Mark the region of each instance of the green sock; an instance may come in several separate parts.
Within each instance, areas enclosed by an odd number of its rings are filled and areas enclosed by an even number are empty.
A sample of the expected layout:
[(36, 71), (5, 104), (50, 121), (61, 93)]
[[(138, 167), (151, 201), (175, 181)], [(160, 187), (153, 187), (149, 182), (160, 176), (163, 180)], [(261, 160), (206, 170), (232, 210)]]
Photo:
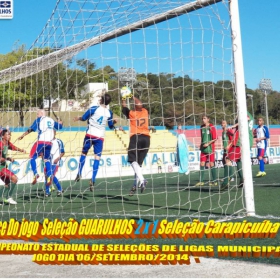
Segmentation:
[(234, 170), (233, 171), (233, 166), (229, 165), (231, 166), (228, 166), (229, 170), (229, 176), (228, 176), (230, 179), (233, 178)]
[(225, 165), (224, 168), (224, 178), (223, 182), (224, 184), (228, 184), (229, 180), (231, 180), (231, 179), (233, 176), (233, 167), (230, 165)]
[(205, 181), (204, 180), (205, 166), (200, 166), (200, 177), (199, 181), (201, 182)]
[(9, 187), (2, 186), (4, 187), (1, 188), (0, 195), (0, 199), (3, 201), (7, 198), (9, 190)]
[(4, 195), (6, 187), (5, 186), (1, 186), (0, 193), (0, 199), (3, 200), (4, 199)]
[(224, 177), (223, 182), (224, 184), (228, 184), (229, 176), (229, 167), (231, 166), (225, 165), (224, 168)]
[(240, 160), (238, 163), (237, 161), (237, 166), (239, 178), (242, 180), (243, 180), (242, 164), (242, 163)]
[(8, 190), (6, 197), (8, 199), (10, 197), (12, 197), (13, 192), (16, 186), (16, 183), (10, 183), (10, 187), (8, 188), (9, 192)]
[(216, 181), (217, 177), (217, 172), (215, 171), (217, 171), (215, 166), (213, 167), (211, 167), (211, 173), (213, 182), (214, 181)]

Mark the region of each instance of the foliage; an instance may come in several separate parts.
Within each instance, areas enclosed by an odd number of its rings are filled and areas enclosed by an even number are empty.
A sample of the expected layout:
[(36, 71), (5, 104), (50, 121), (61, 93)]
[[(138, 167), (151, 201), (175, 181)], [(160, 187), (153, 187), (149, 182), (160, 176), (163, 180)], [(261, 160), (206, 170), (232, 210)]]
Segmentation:
[[(187, 75), (183, 77), (170, 73), (149, 73), (137, 75), (137, 80), (132, 89), (135, 96), (139, 96), (150, 113), (151, 126), (163, 125), (170, 129), (175, 125), (200, 125), (202, 115), (207, 114), (213, 123), (219, 124), (222, 119), (226, 119), (229, 123), (233, 123), (237, 109), (234, 85), (230, 80), (222, 80), (217, 82), (194, 80)], [(97, 68), (95, 62), (86, 59), (70, 60), (58, 64), (54, 67), (24, 79), (0, 86), (0, 99), (2, 110), (12, 110), (17, 111), (20, 117), (20, 125), (24, 127), (24, 116), (32, 107), (41, 108), (44, 99), (54, 100), (71, 99), (80, 99), (86, 84), (93, 82), (107, 82), (112, 99), (111, 108), (116, 115), (121, 115), (121, 101), (119, 93), (120, 84), (118, 78), (118, 73), (109, 65), (102, 68)], [(16, 64), (48, 54), (56, 50), (49, 48), (35, 49), (26, 51), (23, 45), (5, 55), (0, 55), (0, 71)], [(263, 106), (264, 94), (259, 91), (246, 88), (247, 93), (254, 95), (252, 99), (247, 101), (249, 111), (253, 112), (255, 119), (264, 114)], [(270, 123), (278, 123), (280, 118), (280, 93), (275, 91), (268, 95), (268, 103)]]

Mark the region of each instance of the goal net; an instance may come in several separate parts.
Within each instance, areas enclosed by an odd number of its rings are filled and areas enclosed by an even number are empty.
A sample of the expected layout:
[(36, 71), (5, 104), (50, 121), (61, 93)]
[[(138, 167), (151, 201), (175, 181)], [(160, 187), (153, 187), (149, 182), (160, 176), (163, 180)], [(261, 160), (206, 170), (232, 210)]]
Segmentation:
[[(26, 150), (25, 154), (10, 152), (15, 161), (9, 163), (9, 168), (18, 176), (18, 186), (12, 197), (18, 204), (1, 206), (1, 218), (8, 218), (40, 220), (45, 218), (65, 220), (69, 218), (139, 218), (151, 220), (164, 219), (195, 219), (204, 220), (238, 216), (246, 213), (243, 189), (239, 189), (236, 169), (230, 187), (224, 192), (218, 191), (223, 177), (221, 130), (220, 124), (223, 119), (230, 125), (234, 124), (238, 109), (236, 101), (232, 41), (229, 6), (228, 0), (127, 0), (123, 1), (95, 0), (58, 0), (51, 16), (41, 33), (29, 49), (20, 47), (1, 57), (3, 67), (0, 72), (1, 125), (4, 129), (8, 125), (12, 133), (12, 142), (17, 146)], [(32, 132), (22, 140), (17, 140), (20, 135), (28, 129), (36, 118), (36, 110), (43, 107), (49, 117), (63, 120), (63, 129), (58, 131), (56, 137), (64, 141), (65, 151), (57, 176), (64, 190), (63, 195), (58, 197), (55, 190), (47, 199), (44, 194), (44, 180), (42, 159), (36, 159), (40, 176), (37, 185), (31, 185), (33, 175), (30, 164), (29, 152), (37, 138), (37, 132)], [(131, 197), (129, 192), (134, 183), (133, 170), (127, 160), (127, 151), (129, 140), (129, 123), (122, 113), (120, 92), (123, 87), (131, 89), (132, 94), (140, 99), (149, 113), (151, 147), (142, 167), (143, 174), (148, 183), (145, 191), (141, 194), (140, 189)], [(73, 122), (74, 117), (82, 116), (87, 109), (96, 104), (105, 91), (113, 97), (110, 107), (117, 122), (115, 131), (106, 130), (104, 146), (97, 177), (93, 192), (88, 191), (93, 165), (93, 150), (88, 153), (81, 180), (75, 183), (87, 122)], [(200, 127), (203, 115), (210, 116), (210, 122), (217, 128), (216, 161), (218, 186), (210, 187), (211, 173), (206, 162), (205, 186), (195, 186), (199, 179), (199, 165), (201, 136)], [(180, 173), (177, 151), (178, 134), (185, 134), (189, 152), (187, 173)]]

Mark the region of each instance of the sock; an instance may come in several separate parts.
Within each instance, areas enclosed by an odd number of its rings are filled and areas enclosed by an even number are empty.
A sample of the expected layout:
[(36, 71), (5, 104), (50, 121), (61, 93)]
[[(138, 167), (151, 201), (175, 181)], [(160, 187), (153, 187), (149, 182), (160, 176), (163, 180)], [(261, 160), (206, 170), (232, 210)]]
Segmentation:
[(41, 167), (41, 173), (44, 173), (45, 164), (44, 160), (41, 160), (41, 165), (40, 163)]
[(238, 163), (237, 161), (237, 166), (239, 178), (242, 180), (243, 180), (242, 164), (242, 163), (240, 160)]
[(32, 170), (34, 174), (34, 177), (37, 173), (37, 169), (36, 160), (35, 158), (31, 158), (30, 162)]
[(52, 175), (51, 165), (50, 161), (46, 161), (45, 164), (46, 169), (46, 173), (47, 177), (51, 177)]
[(228, 184), (229, 178), (229, 167), (231, 166), (225, 165), (224, 168), (224, 177), (223, 184)]
[(12, 197), (13, 192), (17, 184), (16, 183), (12, 183), (12, 181), (9, 186), (9, 188), (7, 188), (6, 198), (9, 199), (7, 198)]
[(6, 199), (6, 196), (9, 190), (9, 186), (8, 188), (4, 186), (1, 186), (0, 195), (0, 199), (2, 200)]
[(215, 167), (211, 167), (211, 172), (213, 182), (214, 181), (216, 181), (217, 177), (216, 167), (214, 166)]
[(99, 167), (100, 160), (95, 159), (94, 162), (93, 166), (92, 181), (94, 183), (96, 179), (96, 177)]
[(135, 188), (138, 184), (138, 179), (137, 181), (138, 178), (135, 172), (134, 177), (134, 181), (133, 186), (135, 186)]
[(56, 178), (58, 177), (54, 177), (53, 179), (53, 183), (56, 185), (57, 189), (57, 190), (61, 192), (62, 190), (62, 188), (60, 184), (58, 179)]
[(80, 175), (81, 176), (83, 168), (85, 163), (86, 157), (85, 155), (81, 155), (80, 157), (79, 164), (78, 175)]
[(45, 183), (46, 194), (48, 194), (49, 196), (50, 192), (50, 186), (47, 186)]
[(259, 159), (260, 167), (260, 171), (262, 172), (266, 171), (265, 170), (264, 160), (262, 158), (260, 161)]
[(141, 183), (144, 181), (144, 177), (143, 177), (141, 168), (137, 162), (133, 162), (132, 164), (131, 162), (131, 165), (134, 171)]
[(233, 171), (233, 166), (232, 165), (228, 166), (229, 168), (229, 178), (232, 179), (233, 177), (234, 169)]
[(204, 180), (205, 166), (200, 166), (200, 170), (199, 181), (201, 182), (205, 181)]

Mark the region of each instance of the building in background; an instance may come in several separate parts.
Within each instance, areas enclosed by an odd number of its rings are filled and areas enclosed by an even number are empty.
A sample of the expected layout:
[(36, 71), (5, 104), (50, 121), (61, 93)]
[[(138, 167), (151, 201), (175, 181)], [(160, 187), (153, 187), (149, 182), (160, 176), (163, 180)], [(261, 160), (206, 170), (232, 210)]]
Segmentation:
[[(108, 91), (108, 83), (87, 83), (89, 84), (85, 85), (84, 89), (81, 93), (80, 98), (74, 99), (60, 99), (62, 100), (56, 99), (50, 99), (52, 100), (45, 99), (44, 102), (44, 109), (48, 110), (51, 107), (54, 111), (58, 111), (62, 112), (67, 111), (82, 111), (92, 106), (100, 104), (99, 103), (99, 102), (101, 95)], [(51, 101), (51, 105), (50, 107), (50, 103)]]

